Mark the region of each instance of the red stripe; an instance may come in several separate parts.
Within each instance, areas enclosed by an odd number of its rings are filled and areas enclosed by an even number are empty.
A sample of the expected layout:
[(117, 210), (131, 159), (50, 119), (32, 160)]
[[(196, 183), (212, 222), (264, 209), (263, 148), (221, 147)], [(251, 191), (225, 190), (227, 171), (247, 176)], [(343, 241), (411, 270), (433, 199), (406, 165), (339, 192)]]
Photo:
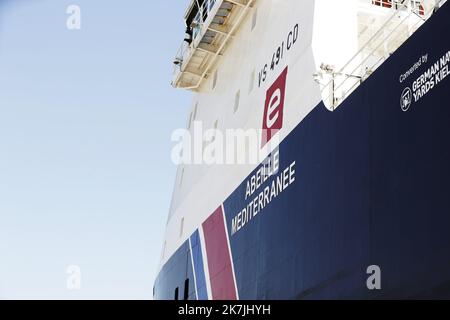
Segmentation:
[(230, 255), (230, 251), (227, 238), (224, 220), (221, 206), (202, 224), (203, 228), (210, 280), (211, 284), (212, 298), (215, 300), (236, 300), (237, 296), (234, 281), (233, 272)]

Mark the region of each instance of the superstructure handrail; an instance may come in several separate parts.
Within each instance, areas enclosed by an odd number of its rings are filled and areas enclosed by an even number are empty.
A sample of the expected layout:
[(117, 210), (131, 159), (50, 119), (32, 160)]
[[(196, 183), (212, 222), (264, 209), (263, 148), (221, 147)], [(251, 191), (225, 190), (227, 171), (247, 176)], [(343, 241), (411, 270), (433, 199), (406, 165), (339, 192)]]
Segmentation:
[[(322, 94), (328, 90), (331, 92), (323, 99), (326, 102), (332, 99), (331, 104), (331, 109), (332, 111), (368, 77), (382, 62), (388, 58), (387, 56), (381, 56), (375, 63), (359, 74), (355, 74), (358, 70), (363, 67), (370, 57), (375, 57), (374, 53), (384, 44), (389, 40), (397, 40), (402, 34), (399, 29), (407, 22), (412, 15), (416, 15), (420, 18), (411, 28), (412, 32), (414, 32), (420, 23), (424, 23), (429, 12), (424, 12), (424, 18), (414, 8), (410, 7), (411, 2), (406, 0), (402, 0), (400, 1), (395, 1), (393, 6), (394, 12), (372, 36), (338, 72), (333, 72), (331, 80), (322, 88)], [(392, 31), (385, 35), (385, 31), (388, 25), (396, 19), (400, 11), (400, 8), (408, 9), (409, 13), (398, 23)], [(351, 79), (356, 82), (345, 91), (339, 101), (337, 100), (336, 95), (337, 91), (343, 87)], [(352, 69), (350, 73), (345, 70), (352, 66), (363, 54), (368, 55)], [(379, 40), (382, 40), (369, 52), (366, 51), (369, 47)], [(336, 76), (346, 76), (340, 83), (336, 83)], [(418, 4), (421, 5), (423, 1), (419, 1)], [(384, 37), (379, 37), (384, 35)]]
[(220, 46), (214, 54), (212, 58), (207, 65), (203, 73), (198, 81), (196, 85), (189, 87), (182, 88), (188, 90), (197, 89), (200, 85), (202, 80), (216, 61), (221, 51), (222, 51), (235, 30), (245, 16), (247, 12), (247, 11), (255, 0), (248, 0), (247, 4), (245, 6), (241, 12), (235, 23), (229, 32), (225, 35), (225, 39), (224, 40)]
[(183, 41), (179, 48), (175, 57), (175, 61), (180, 62), (175, 66), (175, 70), (179, 65), (180, 69), (187, 53), (194, 48), (196, 39), (197, 40), (208, 17), (213, 10), (215, 5), (219, 5), (223, 1), (211, 0), (206, 0), (199, 6), (199, 0), (194, 0), (198, 7), (198, 11), (194, 18), (192, 22), (193, 25), (188, 25), (187, 27), (192, 29), (192, 38), (190, 43)]
[[(246, 14), (257, 0), (202, 0), (191, 0), (196, 1), (198, 10), (192, 20), (188, 22), (188, 31), (191, 32), (190, 39), (183, 41), (177, 53), (174, 63), (174, 79), (171, 84), (177, 88), (189, 90), (195, 90), (199, 88), (202, 82), (207, 76), (231, 39), (246, 15)], [(204, 60), (201, 65), (196, 59), (199, 57)], [(226, 22), (217, 22), (221, 20)], [(187, 77), (187, 81), (183, 82)]]

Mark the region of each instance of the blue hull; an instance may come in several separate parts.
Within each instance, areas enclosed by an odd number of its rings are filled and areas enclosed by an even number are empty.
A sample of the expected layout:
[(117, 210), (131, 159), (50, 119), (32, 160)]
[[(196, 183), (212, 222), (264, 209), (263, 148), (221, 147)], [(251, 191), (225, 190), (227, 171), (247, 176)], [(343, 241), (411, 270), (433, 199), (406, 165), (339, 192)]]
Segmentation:
[[(418, 101), (412, 103), (407, 113), (401, 110), (400, 95), (428, 66), (424, 66), (404, 82), (399, 83), (399, 76), (421, 56), (428, 53), (430, 62), (437, 61), (450, 50), (450, 43), (446, 34), (450, 29), (450, 6), (446, 4), (335, 111), (330, 113), (323, 104), (318, 105), (291, 133), (279, 146), (280, 169), (284, 170), (295, 162), (295, 181), (281, 192), (261, 210), (236, 231), (236, 214), (246, 208), (251, 199), (245, 199), (247, 181), (243, 182), (223, 204), (227, 232), (237, 295), (241, 299), (359, 299), (450, 298), (450, 76), (444, 79)], [(154, 298), (159, 299), (174, 299), (174, 290), (178, 287), (180, 300), (188, 278), (190, 285), (188, 292), (189, 299), (206, 298), (207, 281), (217, 275), (211, 274), (203, 280), (204, 270), (200, 275), (196, 267), (195, 238), (191, 237), (170, 259), (162, 269), (155, 283)], [(367, 267), (377, 265), (380, 269), (381, 289), (369, 290), (367, 286)], [(256, 193), (271, 185), (274, 177), (268, 179)]]

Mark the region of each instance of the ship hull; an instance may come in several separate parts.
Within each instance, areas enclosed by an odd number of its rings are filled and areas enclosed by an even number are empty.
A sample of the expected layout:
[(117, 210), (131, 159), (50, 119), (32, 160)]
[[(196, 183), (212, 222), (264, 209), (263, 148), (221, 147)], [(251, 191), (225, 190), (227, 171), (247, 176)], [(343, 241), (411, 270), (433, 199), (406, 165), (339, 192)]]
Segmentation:
[[(439, 69), (441, 78), (415, 102), (415, 95), (407, 111), (401, 95), (408, 87), (414, 92), (414, 80), (434, 63), (440, 61), (450, 49), (446, 34), (450, 29), (450, 11), (448, 4), (443, 7), (346, 100), (332, 113), (322, 103), (315, 107), (279, 145), (278, 152), (282, 186), (272, 195), (272, 183), (277, 184), (277, 175), (270, 177), (250, 196), (247, 186), (260, 167), (250, 175), (173, 255), (162, 268), (155, 283), (155, 299), (173, 299), (176, 287), (182, 300), (187, 278), (190, 285), (186, 297), (194, 299), (377, 299), (450, 298), (450, 75), (446, 78), (444, 64)], [(425, 54), (429, 62), (401, 83), (398, 77)], [(256, 196), (258, 214), (242, 213)], [(270, 202), (263, 198), (268, 187)], [(262, 192), (262, 205), (257, 203)]]

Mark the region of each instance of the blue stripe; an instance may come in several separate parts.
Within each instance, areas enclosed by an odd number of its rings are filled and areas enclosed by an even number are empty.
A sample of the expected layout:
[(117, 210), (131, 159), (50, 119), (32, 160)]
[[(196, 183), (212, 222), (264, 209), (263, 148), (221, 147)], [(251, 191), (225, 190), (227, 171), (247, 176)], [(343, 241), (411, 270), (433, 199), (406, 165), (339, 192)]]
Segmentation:
[(193, 260), (196, 279), (196, 284), (198, 300), (208, 300), (205, 275), (203, 261), (201, 244), (198, 230), (197, 229), (190, 239), (192, 256)]

